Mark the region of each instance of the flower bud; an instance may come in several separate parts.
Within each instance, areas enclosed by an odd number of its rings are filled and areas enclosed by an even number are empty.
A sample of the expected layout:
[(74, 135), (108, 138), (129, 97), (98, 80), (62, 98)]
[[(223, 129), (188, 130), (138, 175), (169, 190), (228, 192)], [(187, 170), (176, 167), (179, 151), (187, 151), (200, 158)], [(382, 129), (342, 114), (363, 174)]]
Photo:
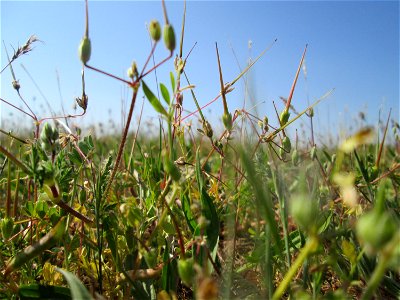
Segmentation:
[(314, 115), (314, 111), (313, 107), (312, 107), (308, 109), (308, 115), (311, 119)]
[(289, 111), (285, 109), (285, 111), (284, 109), (280, 115), (280, 125), (283, 126), (288, 122), (290, 115)]
[(193, 258), (188, 258), (190, 259), (182, 259), (178, 260), (178, 266), (177, 264), (178, 272), (178, 273), (182, 281), (186, 286), (191, 287), (193, 283), (195, 277), (194, 262)]
[(212, 138), (213, 135), (213, 131), (211, 126), (209, 122), (208, 121), (204, 121), (203, 124), (203, 130), (207, 137)]
[(149, 25), (149, 31), (152, 39), (156, 42), (158, 42), (160, 40), (161, 36), (161, 28), (159, 22), (156, 20), (152, 20)]
[(79, 46), (79, 57), (83, 64), (85, 64), (90, 60), (91, 52), (91, 42), (89, 38), (88, 37), (84, 37), (81, 41), (80, 45)]
[(164, 41), (166, 48), (172, 52), (173, 51), (174, 51), (176, 44), (174, 29), (173, 29), (172, 25), (168, 24), (165, 24), (163, 29), (163, 33)]
[(381, 249), (391, 240), (397, 229), (395, 224), (392, 218), (388, 212), (379, 213), (376, 209), (365, 214), (359, 219), (357, 223), (356, 228), (357, 235), (360, 241), (365, 244), (367, 252), (374, 252)]

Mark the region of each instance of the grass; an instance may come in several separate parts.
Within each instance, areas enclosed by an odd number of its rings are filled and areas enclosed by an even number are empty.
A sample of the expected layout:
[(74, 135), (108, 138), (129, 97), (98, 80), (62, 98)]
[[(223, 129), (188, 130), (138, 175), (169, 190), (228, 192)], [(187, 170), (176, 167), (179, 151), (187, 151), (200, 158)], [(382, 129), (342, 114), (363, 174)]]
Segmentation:
[[(184, 40), (185, 12), (182, 22), (178, 55), (171, 76), (160, 84), (161, 99), (146, 85), (144, 79), (161, 65), (171, 62), (176, 44), (174, 28), (168, 22), (167, 11), (164, 4), (164, 29), (155, 21), (148, 32), (153, 39), (153, 46), (141, 71), (134, 62), (129, 70), (129, 81), (87, 64), (90, 60), (89, 15), (87, 6), (85, 33), (80, 47), (83, 70), (99, 72), (132, 88), (132, 98), (122, 136), (83, 136), (62, 123), (64, 119), (79, 117), (86, 113), (90, 91), (85, 91), (85, 75), (82, 71), (82, 96), (76, 100), (82, 114), (40, 118), (32, 111), (20, 92), (19, 83), (12, 84), (26, 108), (19, 108), (5, 99), (0, 100), (35, 120), (34, 136), (20, 137), (1, 129), (0, 164), (0, 230), (0, 297), (10, 299), (88, 299), (287, 299), (370, 299), (374, 298), (397, 299), (400, 295), (400, 243), (399, 220), (400, 152), (399, 125), (389, 117), (383, 129), (361, 128), (336, 147), (321, 147), (314, 143), (313, 109), (326, 95), (299, 113), (294, 109), (293, 95), (306, 51), (302, 55), (284, 110), (275, 116), (258, 117), (243, 109), (233, 111), (228, 105), (229, 92), (265, 52), (228, 84), (223, 79), (223, 72), (216, 44), (221, 89), (214, 101), (222, 97), (224, 130), (219, 136), (202, 113), (185, 69), (188, 55), (184, 58), (182, 50)], [(159, 134), (152, 138), (141, 136), (139, 127), (132, 137), (129, 130), (137, 95), (140, 88), (160, 116)], [(196, 103), (201, 126), (197, 131), (182, 123), (183, 92)], [(310, 121), (311, 142), (288, 134), (298, 117)], [(146, 66), (161, 43), (161, 37), (170, 54), (152, 67)], [(13, 74), (12, 63), (27, 51), (37, 39), (33, 36), (24, 46), (18, 49), (1, 72), (10, 69)]]

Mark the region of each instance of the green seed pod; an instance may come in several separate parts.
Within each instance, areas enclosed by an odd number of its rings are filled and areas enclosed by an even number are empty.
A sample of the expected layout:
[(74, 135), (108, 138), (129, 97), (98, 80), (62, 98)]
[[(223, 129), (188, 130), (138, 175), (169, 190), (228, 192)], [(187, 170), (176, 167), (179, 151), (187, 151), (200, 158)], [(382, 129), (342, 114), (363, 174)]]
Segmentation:
[(159, 22), (156, 20), (152, 20), (149, 25), (149, 31), (152, 39), (156, 42), (158, 42), (160, 40), (161, 36), (161, 28)]
[(290, 115), (289, 111), (285, 109), (285, 111), (284, 109), (280, 115), (280, 122), (281, 126), (283, 126), (288, 122)]
[(299, 155), (297, 149), (294, 149), (293, 153), (292, 154), (292, 161), (293, 165), (297, 166), (296, 165), (298, 164), (299, 160)]
[(285, 152), (290, 153), (291, 149), (291, 142), (290, 140), (286, 135), (282, 141), (282, 146), (285, 151)]
[(131, 66), (127, 71), (127, 73), (128, 77), (132, 79), (138, 76), (138, 74), (137, 65), (135, 61), (133, 61)]
[(7, 217), (3, 219), (2, 219), (0, 224), (2, 236), (3, 236), (3, 240), (8, 240), (12, 235), (14, 226), (14, 222), (12, 218)]
[(356, 228), (356, 232), (358, 237), (361, 242), (365, 244), (368, 252), (373, 253), (383, 248), (392, 238), (397, 231), (397, 227), (389, 213), (385, 212), (381, 213), (375, 210), (373, 210), (361, 216), (357, 223)]
[(279, 154), (283, 160), (286, 158), (286, 153), (284, 149), (283, 148), (279, 148)]
[(310, 200), (306, 195), (300, 195), (302, 194), (294, 196), (292, 199), (291, 204), (290, 210), (291, 208), (291, 213), (294, 219), (298, 226), (309, 233), (314, 232), (317, 228), (317, 223), (318, 209), (317, 204), (314, 200)]
[(312, 106), (311, 108), (309, 108), (308, 112), (308, 116), (312, 118), (314, 115), (314, 110)]
[(213, 134), (213, 131), (211, 126), (209, 122), (208, 121), (204, 121), (206, 122), (203, 122), (203, 132), (205, 133), (207, 137), (212, 138)]
[(91, 52), (91, 42), (89, 38), (88, 37), (84, 37), (81, 41), (80, 45), (79, 46), (79, 57), (83, 64), (85, 64), (90, 60)]
[(169, 24), (165, 24), (163, 30), (163, 35), (164, 41), (166, 48), (172, 52), (175, 49), (176, 45), (175, 35), (173, 27)]
[(225, 127), (229, 132), (232, 128), (232, 117), (231, 113), (224, 113), (222, 117), (222, 118), (223, 123)]
[(316, 157), (316, 153), (317, 155), (316, 151), (317, 153), (316, 146), (314, 145), (311, 150), (310, 152), (310, 156), (313, 161)]
[(179, 181), (181, 174), (179, 168), (175, 165), (173, 161), (172, 161), (167, 158), (166, 158), (164, 162), (165, 171), (169, 174), (174, 181)]
[(178, 260), (178, 266), (177, 264), (178, 269), (178, 273), (182, 281), (186, 286), (191, 287), (195, 278), (195, 274), (194, 263), (193, 257), (188, 259), (182, 259)]

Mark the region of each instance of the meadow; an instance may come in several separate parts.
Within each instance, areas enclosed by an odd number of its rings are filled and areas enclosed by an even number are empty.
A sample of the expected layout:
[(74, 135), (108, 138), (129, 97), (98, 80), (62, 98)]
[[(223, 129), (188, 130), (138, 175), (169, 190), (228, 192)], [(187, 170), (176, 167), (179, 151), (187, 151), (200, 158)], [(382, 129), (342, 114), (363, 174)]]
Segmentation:
[[(257, 116), (251, 111), (229, 107), (227, 97), (268, 48), (242, 70), (233, 81), (225, 83), (217, 45), (215, 49), (219, 69), (220, 89), (215, 99), (224, 108), (220, 124), (211, 124), (204, 115), (196, 97), (196, 91), (185, 71), (188, 54), (183, 55), (185, 12), (180, 29), (169, 22), (166, 6), (162, 1), (164, 21), (150, 21), (148, 31), (153, 43), (146, 62), (132, 62), (125, 79), (91, 65), (91, 42), (89, 34), (89, 10), (87, 2), (84, 34), (79, 47), (79, 57), (82, 63), (82, 95), (76, 99), (77, 115), (39, 117), (31, 108), (14, 73), (13, 63), (31, 51), (37, 39), (34, 35), (22, 46), (16, 48), (1, 71), (13, 73), (13, 87), (23, 106), (1, 98), (2, 103), (32, 119), (34, 126), (23, 134), (0, 129), (0, 297), (6, 299), (374, 299), (398, 299), (400, 295), (400, 131), (400, 125), (388, 115), (377, 126), (355, 128), (340, 144), (318, 145), (313, 129), (314, 108), (329, 96), (329, 92), (308, 107), (298, 109), (292, 100), (307, 48), (299, 56), (299, 63), (283, 110), (271, 116)], [(99, 135), (68, 126), (66, 120), (84, 117), (90, 104), (90, 90), (85, 89), (85, 72), (97, 72), (131, 88), (130, 106), (125, 110), (126, 122), (121, 134)], [(140, 91), (159, 115), (158, 131), (152, 137), (142, 133), (143, 127), (139, 120), (134, 131), (131, 126), (133, 113), (141, 108), (136, 103)], [(145, 84), (146, 77), (162, 65), (171, 65), (170, 78), (159, 78), (158, 93)], [(193, 114), (198, 120), (199, 128), (183, 121), (184, 104), (193, 100), (198, 110)], [(295, 122), (300, 118), (309, 124), (306, 134), (298, 133)], [(153, 54), (160, 48), (170, 54), (152, 65)]]

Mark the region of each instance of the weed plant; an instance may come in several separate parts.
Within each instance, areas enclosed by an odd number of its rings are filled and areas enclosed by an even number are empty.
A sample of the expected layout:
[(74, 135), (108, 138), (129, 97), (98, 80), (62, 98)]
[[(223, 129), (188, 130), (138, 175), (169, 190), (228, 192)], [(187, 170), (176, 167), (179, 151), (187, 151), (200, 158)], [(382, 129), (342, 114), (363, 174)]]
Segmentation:
[[(174, 58), (177, 41), (163, 1), (164, 21), (163, 29), (158, 21), (151, 21), (148, 32), (154, 44), (142, 69), (133, 61), (126, 80), (90, 65), (89, 7), (86, 1), (86, 26), (79, 50), (82, 66), (82, 96), (75, 100), (83, 113), (73, 115), (38, 117), (24, 99), (23, 90), (14, 73), (13, 62), (29, 51), (38, 38), (32, 36), (24, 46), (18, 48), (1, 71), (10, 70), (14, 79), (13, 86), (25, 108), (20, 108), (6, 99), (0, 100), (35, 120), (34, 134), (24, 138), (1, 129), (0, 162), (0, 230), (0, 297), (10, 299), (339, 299), (398, 299), (400, 295), (400, 239), (399, 224), (400, 152), (399, 125), (388, 117), (384, 128), (361, 128), (336, 147), (321, 147), (314, 142), (313, 124), (314, 108), (326, 95), (296, 113), (292, 99), (307, 47), (302, 55), (283, 111), (273, 116), (258, 117), (244, 109), (234, 110), (229, 105), (229, 93), (234, 86), (269, 48), (227, 84), (224, 80), (221, 61), (216, 44), (217, 66), (220, 76), (220, 90), (213, 102), (219, 100), (223, 106), (222, 123), (225, 129), (218, 135), (203, 113), (185, 68), (190, 53), (183, 55), (185, 12), (182, 21), (178, 50)], [(121, 137), (109, 136), (97, 138), (68, 127), (63, 121), (85, 115), (91, 91), (85, 91), (85, 72), (99, 72), (130, 87), (132, 98)], [(137, 96), (140, 89), (160, 116), (159, 132), (155, 139), (140, 136), (140, 126), (132, 135), (129, 130)], [(158, 99), (145, 82), (146, 77), (161, 65), (173, 61), (173, 71), (158, 86), (162, 99)], [(201, 126), (197, 130), (185, 124), (182, 114), (186, 101), (195, 101)], [(310, 141), (290, 136), (287, 131), (299, 117), (310, 122)], [(148, 66), (154, 52), (163, 44), (167, 51), (166, 57), (152, 67)]]

